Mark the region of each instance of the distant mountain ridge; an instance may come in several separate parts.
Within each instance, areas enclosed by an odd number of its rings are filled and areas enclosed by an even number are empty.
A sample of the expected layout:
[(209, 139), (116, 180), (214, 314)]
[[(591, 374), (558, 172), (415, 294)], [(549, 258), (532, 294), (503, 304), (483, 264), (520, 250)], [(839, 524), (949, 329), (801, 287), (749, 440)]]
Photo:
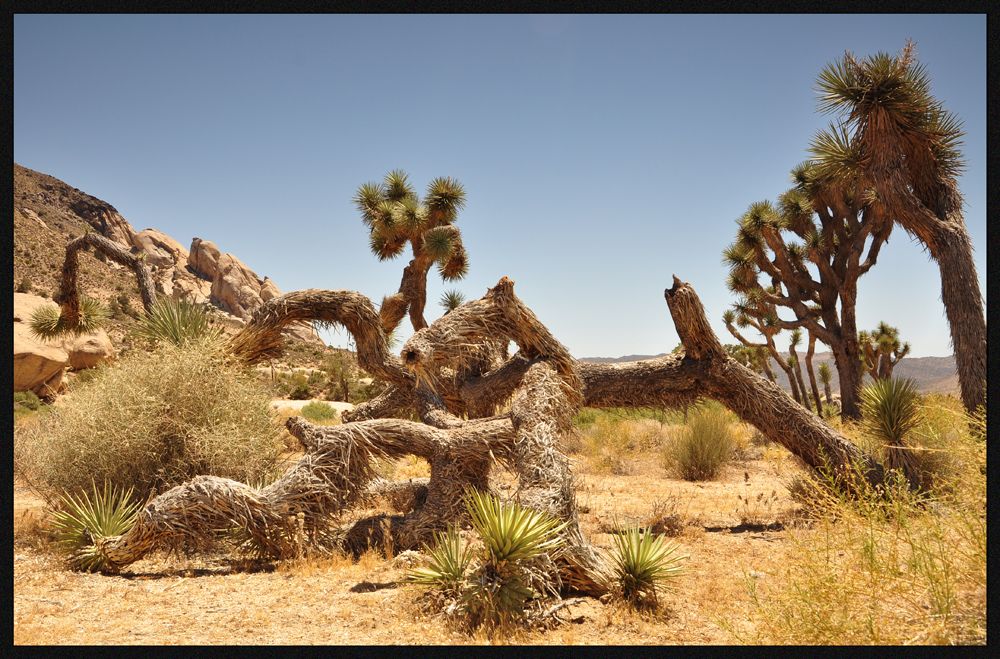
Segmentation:
[[(894, 377), (907, 378), (914, 380), (917, 390), (922, 394), (936, 393), (958, 395), (960, 391), (956, 364), (954, 356), (946, 357), (922, 357), (918, 358), (904, 357), (896, 367), (893, 373)], [(579, 358), (579, 361), (593, 363), (617, 363), (659, 358), (668, 353), (661, 353), (657, 355), (628, 355), (616, 358), (596, 357)], [(813, 357), (813, 368), (818, 370), (820, 362), (828, 362), (833, 375), (831, 386), (834, 393), (839, 393), (839, 377), (831, 352), (816, 353)], [(790, 392), (790, 385), (784, 372), (778, 368), (776, 363), (772, 358), (771, 367), (775, 373), (779, 386)], [(807, 387), (810, 387), (804, 361), (805, 351), (798, 351), (803, 364), (803, 377)], [(822, 393), (822, 384), (817, 381), (817, 385)], [(867, 382), (871, 379), (866, 375), (863, 381)], [(787, 353), (782, 353), (783, 357), (787, 358)]]

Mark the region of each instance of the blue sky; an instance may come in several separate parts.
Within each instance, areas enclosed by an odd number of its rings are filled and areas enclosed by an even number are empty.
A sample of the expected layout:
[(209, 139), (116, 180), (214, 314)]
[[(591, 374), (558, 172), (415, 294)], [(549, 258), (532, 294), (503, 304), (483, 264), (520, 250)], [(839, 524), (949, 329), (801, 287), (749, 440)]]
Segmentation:
[[(515, 291), (576, 357), (667, 353), (679, 342), (662, 294), (674, 275), (694, 285), (721, 340), (734, 343), (720, 319), (735, 299), (727, 290), (721, 252), (735, 237), (735, 220), (752, 202), (775, 198), (789, 187), (788, 170), (806, 158), (810, 137), (833, 119), (817, 113), (813, 83), (824, 65), (845, 53), (897, 52), (911, 38), (932, 79), (932, 92), (964, 121), (967, 170), (959, 180), (984, 298), (986, 294), (986, 15), (975, 15), (309, 16), (167, 16), (17, 15), (14, 19), (14, 162), (54, 176), (113, 205), (138, 229), (157, 228), (188, 246), (194, 236), (214, 242), (286, 292), (303, 288), (354, 289), (377, 301), (397, 289), (406, 258), (380, 263), (368, 251), (366, 230), (350, 200), (359, 185), (401, 167), (421, 193), (433, 177), (452, 175), (466, 186), (468, 202), (458, 221), (472, 266), (466, 279), (453, 284), (429, 277), (427, 319), (439, 317), (441, 292), (454, 287), (474, 299), (505, 275), (516, 281)], [(884, 321), (898, 327), (913, 356), (951, 355), (937, 266), (898, 228), (859, 288), (859, 330)], [(331, 344), (347, 346), (347, 334), (325, 334)]]

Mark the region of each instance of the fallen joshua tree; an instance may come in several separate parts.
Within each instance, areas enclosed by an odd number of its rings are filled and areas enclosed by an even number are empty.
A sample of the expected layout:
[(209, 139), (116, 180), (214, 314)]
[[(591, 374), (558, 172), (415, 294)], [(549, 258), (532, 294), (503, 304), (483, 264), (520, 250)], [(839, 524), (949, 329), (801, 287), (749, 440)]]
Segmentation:
[[(866, 481), (870, 486), (882, 483), (884, 468), (813, 414), (795, 403), (783, 390), (728, 356), (710, 326), (693, 287), (676, 279), (664, 294), (685, 351), (655, 359), (621, 364), (578, 363), (513, 292), (514, 282), (504, 277), (480, 299), (467, 302), (415, 334), (404, 345), (399, 358), (389, 353), (380, 315), (366, 297), (351, 291), (303, 290), (277, 297), (258, 308), (250, 322), (227, 342), (227, 355), (252, 365), (281, 351), (280, 330), (289, 323), (307, 321), (345, 326), (354, 337), (360, 366), (391, 384), (380, 396), (358, 406), (339, 426), (315, 426), (296, 416), (286, 424), (306, 452), (277, 482), (258, 490), (231, 480), (202, 475), (149, 501), (130, 531), (120, 536), (92, 539), (106, 559), (106, 569), (121, 569), (159, 546), (182, 542), (195, 546), (210, 542), (219, 531), (236, 527), (264, 553), (276, 557), (294, 556), (301, 542), (359, 552), (373, 545), (398, 551), (420, 548), (451, 522), (468, 522), (463, 498), (471, 488), (493, 493), (493, 467), (504, 467), (519, 479), (514, 497), (527, 507), (552, 514), (569, 524), (562, 532), (563, 548), (539, 561), (534, 587), (601, 595), (611, 588), (610, 568), (581, 532), (569, 459), (558, 449), (560, 436), (570, 431), (571, 418), (580, 407), (680, 407), (706, 397), (721, 401), (741, 418), (849, 490)], [(430, 464), (430, 479), (425, 483), (392, 484), (378, 479), (372, 460), (405, 455), (423, 456)], [(373, 516), (345, 525), (338, 524), (338, 515), (379, 492), (400, 503), (406, 514)], [(391, 418), (405, 411), (417, 412), (421, 423)], [(519, 351), (508, 358), (505, 345), (514, 342)]]

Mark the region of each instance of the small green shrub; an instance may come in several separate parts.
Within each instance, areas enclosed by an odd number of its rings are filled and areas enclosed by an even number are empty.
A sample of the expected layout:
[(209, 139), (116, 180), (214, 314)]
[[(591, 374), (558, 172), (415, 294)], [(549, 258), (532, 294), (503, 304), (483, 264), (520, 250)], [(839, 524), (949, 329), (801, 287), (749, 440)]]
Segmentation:
[(108, 317), (108, 311), (96, 300), (82, 296), (79, 300), (79, 323), (75, 331), (69, 328), (64, 318), (60, 307), (44, 306), (36, 308), (33, 312), (29, 321), (29, 331), (32, 336), (43, 341), (52, 340), (68, 334), (83, 334), (97, 331), (105, 325)]
[(335, 421), (339, 419), (339, 412), (326, 402), (314, 401), (302, 407), (301, 412), (302, 416), (313, 422)]
[(860, 393), (862, 416), (861, 428), (866, 435), (878, 444), (886, 469), (902, 471), (914, 488), (920, 485), (919, 465), (920, 459), (907, 439), (911, 432), (919, 426), (921, 421), (921, 408), (915, 383), (910, 379), (890, 378), (873, 381), (862, 388)]
[(15, 290), (19, 293), (30, 293), (33, 287), (32, 280), (28, 276), (24, 276)]
[(443, 591), (445, 595), (455, 597), (459, 596), (466, 583), (470, 565), (475, 553), (471, 546), (464, 546), (457, 527), (451, 524), (445, 533), (435, 533), (435, 549), (426, 548), (431, 560), (426, 567), (412, 569), (407, 572), (407, 579), (414, 584), (434, 587)]
[(298, 384), (292, 389), (288, 395), (291, 400), (307, 400), (312, 399), (313, 395), (309, 385), (303, 382), (303, 383)]
[(119, 359), (115, 367), (104, 369), (102, 376), (77, 388), (64, 405), (15, 435), (16, 450), (32, 481), (51, 491), (77, 494), (89, 488), (91, 482), (106, 482), (120, 490), (133, 489), (139, 498), (206, 473), (245, 482), (262, 479), (273, 469), (281, 452), (280, 431), (269, 410), (270, 396), (261, 382), (245, 370), (219, 361), (220, 343), (204, 340), (177, 346), (162, 343), (155, 352), (134, 351)]
[(24, 391), (22, 392), (14, 392), (13, 399), (15, 408), (22, 407), (32, 411), (37, 411), (41, 405), (41, 401), (35, 393), (31, 391)]
[(674, 436), (666, 442), (663, 452), (663, 461), (664, 467), (676, 473), (683, 479), (692, 481), (713, 479), (732, 455), (736, 444), (734, 432), (735, 416), (720, 404), (710, 401), (691, 411), (687, 424), (675, 427)]

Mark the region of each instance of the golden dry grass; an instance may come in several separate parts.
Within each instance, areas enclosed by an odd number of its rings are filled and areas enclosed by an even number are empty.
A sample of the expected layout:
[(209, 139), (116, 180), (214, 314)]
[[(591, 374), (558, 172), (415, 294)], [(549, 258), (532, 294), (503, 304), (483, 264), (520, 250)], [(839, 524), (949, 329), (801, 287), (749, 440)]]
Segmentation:
[[(743, 460), (726, 465), (717, 480), (691, 483), (673, 478), (662, 468), (654, 442), (636, 441), (629, 474), (610, 474), (600, 463), (603, 455), (580, 450), (572, 455), (583, 530), (598, 550), (611, 551), (615, 523), (651, 525), (669, 515), (675, 522), (667, 527), (693, 571), (677, 579), (675, 593), (664, 598), (660, 611), (640, 613), (612, 600), (584, 599), (563, 609), (563, 623), (549, 630), (520, 630), (495, 638), (481, 631), (469, 636), (438, 617), (423, 615), (416, 602), (422, 590), (396, 584), (405, 577), (405, 564), (370, 552), (356, 561), (341, 557), (302, 559), (262, 565), (242, 564), (230, 553), (202, 553), (185, 557), (153, 553), (114, 576), (68, 572), (42, 538), (44, 504), (19, 483), (14, 484), (14, 644), (489, 644), (727, 644), (735, 642), (985, 643), (985, 553), (977, 560), (972, 543), (953, 528), (941, 532), (942, 548), (963, 559), (952, 561), (949, 619), (933, 618), (935, 599), (917, 587), (920, 575), (894, 577), (879, 590), (873, 580), (880, 574), (861, 565), (863, 522), (804, 521), (801, 505), (790, 497), (787, 485), (801, 472), (797, 462), (780, 446), (750, 446)], [(782, 615), (801, 615), (793, 586), (810, 592), (820, 605), (840, 607), (833, 618), (849, 620), (854, 606), (861, 616), (874, 607), (885, 620), (867, 637), (861, 625), (843, 623), (841, 638), (787, 634)], [(399, 478), (426, 475), (426, 462), (402, 458), (385, 467)], [(910, 528), (917, 535), (930, 518), (916, 512)], [(842, 575), (840, 590), (822, 589), (829, 575)], [(817, 560), (820, 547), (832, 547), (832, 558)], [(755, 526), (744, 525), (749, 500)], [(632, 427), (641, 436), (652, 427), (645, 423)], [(769, 503), (756, 505), (758, 493)]]

